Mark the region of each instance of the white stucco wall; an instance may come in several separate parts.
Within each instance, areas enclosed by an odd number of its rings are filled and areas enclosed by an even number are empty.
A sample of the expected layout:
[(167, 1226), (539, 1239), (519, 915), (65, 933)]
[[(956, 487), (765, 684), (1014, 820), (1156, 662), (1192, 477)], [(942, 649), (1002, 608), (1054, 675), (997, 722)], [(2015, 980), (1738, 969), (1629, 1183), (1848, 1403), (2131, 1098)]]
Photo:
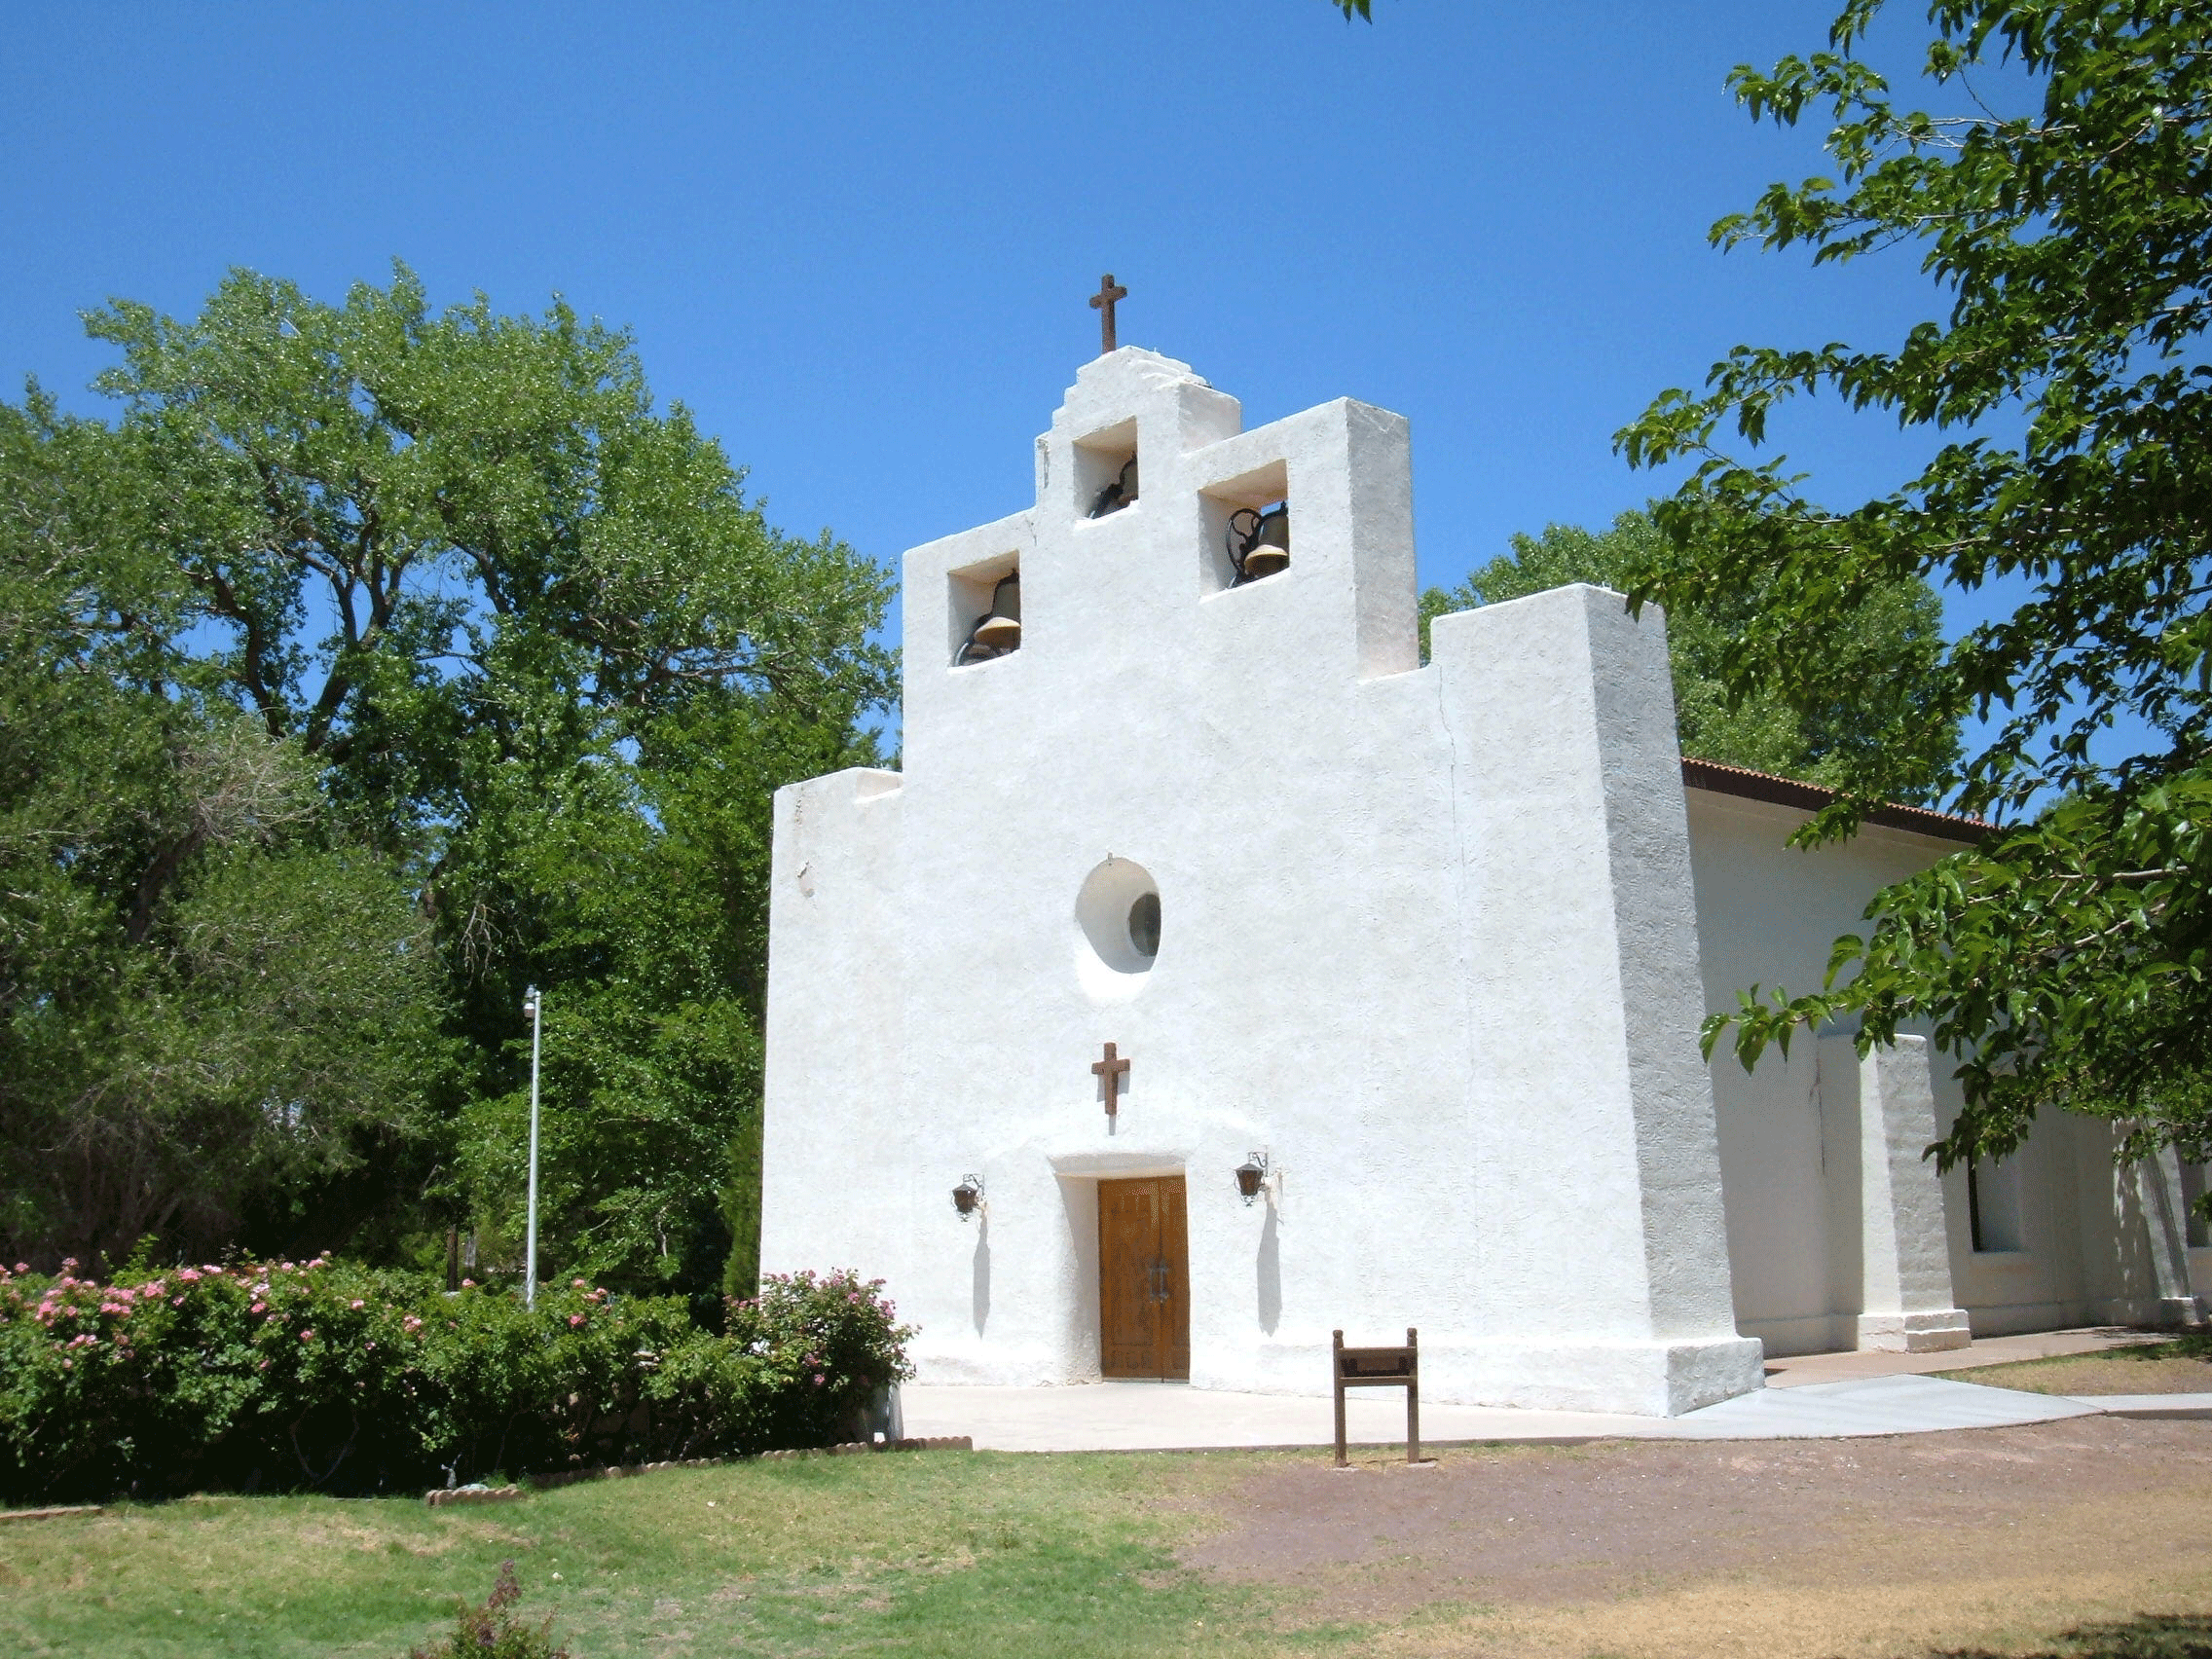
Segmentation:
[[(904, 774), (841, 774), (779, 793), (772, 922), (763, 1266), (857, 1266), (889, 1278), (929, 1380), (1067, 1383), (1098, 1375), (1095, 1180), (1124, 1173), (1188, 1177), (1194, 1384), (1324, 1393), (1331, 1328), (1373, 1342), (1419, 1325), (1431, 1398), (1673, 1413), (1758, 1384), (1758, 1346), (1735, 1333), (1712, 1093), (1696, 1052), (1698, 925), (1661, 620), (1630, 621), (1617, 596), (1576, 587), (1440, 621), (1430, 667), (1417, 668), (1410, 449), (1402, 419), (1346, 399), (1243, 432), (1237, 404), (1169, 360), (1129, 348), (1086, 366), (1038, 449), (1036, 507), (906, 555)], [(1150, 972), (1124, 975), (1096, 959), (1075, 910), (1084, 882), (1106, 861), (1134, 861), (1159, 886), (1162, 943)], [(1230, 509), (1288, 496), (1295, 559), (1283, 574), (1232, 590), (1219, 534)], [(1024, 643), (1001, 660), (954, 668), (951, 654), (990, 579), (1019, 562)], [(1131, 440), (1141, 456), (1140, 501), (1095, 522), (1080, 509)], [(1131, 1062), (1118, 1119), (1106, 1119), (1089, 1065), (1110, 1039)], [(1258, 1149), (1276, 1172), (1267, 1203), (1240, 1203), (1230, 1171)], [(984, 1179), (984, 1214), (962, 1224), (947, 1196), (964, 1173)]]
[[(1948, 1129), (1962, 1104), (1954, 1061), (1915, 1037), (1890, 1056), (1857, 1057), (1848, 1034), (1797, 1042), (1788, 1057), (1770, 1051), (1748, 1076), (1724, 1047), (1712, 1062), (1737, 1322), (1777, 1354), (1876, 1346), (1940, 1346), (1954, 1339), (1956, 1305), (1979, 1336), (2108, 1322), (2157, 1322), (2194, 1316), (2177, 1169), (2166, 1163), (2118, 1170), (2104, 1124), (2065, 1115), (2045, 1120), (2008, 1165), (1984, 1178), (2011, 1184), (2018, 1199), (2019, 1250), (1974, 1250), (1965, 1170), (1937, 1178), (1915, 1148)], [(1694, 788), (1686, 792), (1707, 1010), (1732, 1009), (1742, 987), (1817, 987), (1836, 936), (1862, 930), (1863, 907), (1881, 887), (1927, 866), (1958, 845), (1942, 837), (1870, 824), (1853, 840), (1806, 853), (1786, 845), (1809, 810)], [(1885, 1062), (1894, 1075), (1887, 1123), (1866, 1116), (1883, 1098)], [(1879, 1163), (1889, 1210), (1877, 1217), (1873, 1176)]]

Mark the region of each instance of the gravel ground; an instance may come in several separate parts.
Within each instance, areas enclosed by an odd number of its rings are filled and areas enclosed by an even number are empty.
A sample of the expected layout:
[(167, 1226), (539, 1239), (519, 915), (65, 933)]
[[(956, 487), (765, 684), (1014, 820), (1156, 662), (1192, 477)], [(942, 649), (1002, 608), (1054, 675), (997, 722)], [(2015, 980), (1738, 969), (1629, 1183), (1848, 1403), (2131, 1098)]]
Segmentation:
[(1259, 1469), (1224, 1501), (1219, 1528), (1184, 1551), (1185, 1563), (1207, 1575), (1287, 1591), (1287, 1624), (1354, 1622), (1378, 1631), (1378, 1650), (1400, 1652), (1816, 1655), (2042, 1650), (2080, 1623), (2212, 1609), (2212, 1558), (2201, 1532), (2212, 1485), (2212, 1424), (2089, 1418), (2025, 1427), (1876, 1439), (1742, 1443), (1616, 1442), (1577, 1449), (1503, 1448), (1446, 1453), (1435, 1469), (1412, 1469), (1376, 1457), (1343, 1474), (1318, 1463)]

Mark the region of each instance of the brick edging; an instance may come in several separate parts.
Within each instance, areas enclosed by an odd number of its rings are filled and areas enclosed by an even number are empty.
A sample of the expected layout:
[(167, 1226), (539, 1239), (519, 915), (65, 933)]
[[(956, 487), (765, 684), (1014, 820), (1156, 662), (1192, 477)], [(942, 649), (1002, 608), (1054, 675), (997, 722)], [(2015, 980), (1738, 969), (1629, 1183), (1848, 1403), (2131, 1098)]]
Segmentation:
[(75, 1504), (13, 1510), (0, 1510), (0, 1524), (48, 1520), (75, 1516), (103, 1514), (106, 1506), (97, 1504)]

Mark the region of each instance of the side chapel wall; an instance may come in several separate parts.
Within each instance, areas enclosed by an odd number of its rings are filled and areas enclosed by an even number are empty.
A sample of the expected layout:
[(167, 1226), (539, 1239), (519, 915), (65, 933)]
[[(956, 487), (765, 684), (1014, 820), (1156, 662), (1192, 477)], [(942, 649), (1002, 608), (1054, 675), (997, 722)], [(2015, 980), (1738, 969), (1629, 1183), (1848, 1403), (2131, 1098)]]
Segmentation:
[[(1749, 1075), (1723, 1046), (1711, 1061), (1738, 1326), (1777, 1355), (1876, 1346), (1860, 1324), (1874, 1307), (1860, 1225), (1862, 1095), (1850, 1037), (1843, 1035), (1796, 1042), (1788, 1057), (1771, 1049)], [(2194, 1316), (2190, 1282), (2194, 1255), (2199, 1287), (2212, 1253), (2189, 1253), (2184, 1240), (2178, 1171), (2166, 1161), (2116, 1169), (2104, 1124), (2053, 1114), (1991, 1180), (2009, 1182), (2018, 1201), (2019, 1249), (1974, 1250), (1966, 1172), (1894, 1161), (1899, 1183), (1923, 1182), (1939, 1196), (1940, 1212), (1924, 1211), (1921, 1243), (1946, 1255), (1950, 1295), (1979, 1337), (2105, 1322), (2147, 1322)], [(1787, 847), (1787, 837), (1811, 815), (1799, 808), (1694, 788), (1686, 790), (1707, 1011), (1733, 1009), (1740, 989), (1817, 986), (1835, 937), (1862, 929), (1863, 906), (1878, 889), (1925, 867), (1957, 846), (1939, 837), (1870, 824), (1854, 840), (1804, 853)], [(1934, 1137), (1947, 1131), (1963, 1103), (1953, 1061), (1917, 1037), (1904, 1044), (1924, 1055)]]

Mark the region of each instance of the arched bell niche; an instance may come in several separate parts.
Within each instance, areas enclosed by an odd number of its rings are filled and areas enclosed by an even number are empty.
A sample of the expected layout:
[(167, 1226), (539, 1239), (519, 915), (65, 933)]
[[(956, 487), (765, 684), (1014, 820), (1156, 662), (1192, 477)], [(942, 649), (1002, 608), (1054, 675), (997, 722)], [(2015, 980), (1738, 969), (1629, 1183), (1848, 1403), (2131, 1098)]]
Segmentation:
[(1088, 991), (1101, 1000), (1123, 1000), (1140, 990), (1158, 956), (1161, 936), (1161, 897), (1158, 884), (1146, 867), (1128, 859), (1110, 856), (1088, 874), (1078, 892), (1074, 912), (1078, 928), (1076, 950), (1078, 974)]

